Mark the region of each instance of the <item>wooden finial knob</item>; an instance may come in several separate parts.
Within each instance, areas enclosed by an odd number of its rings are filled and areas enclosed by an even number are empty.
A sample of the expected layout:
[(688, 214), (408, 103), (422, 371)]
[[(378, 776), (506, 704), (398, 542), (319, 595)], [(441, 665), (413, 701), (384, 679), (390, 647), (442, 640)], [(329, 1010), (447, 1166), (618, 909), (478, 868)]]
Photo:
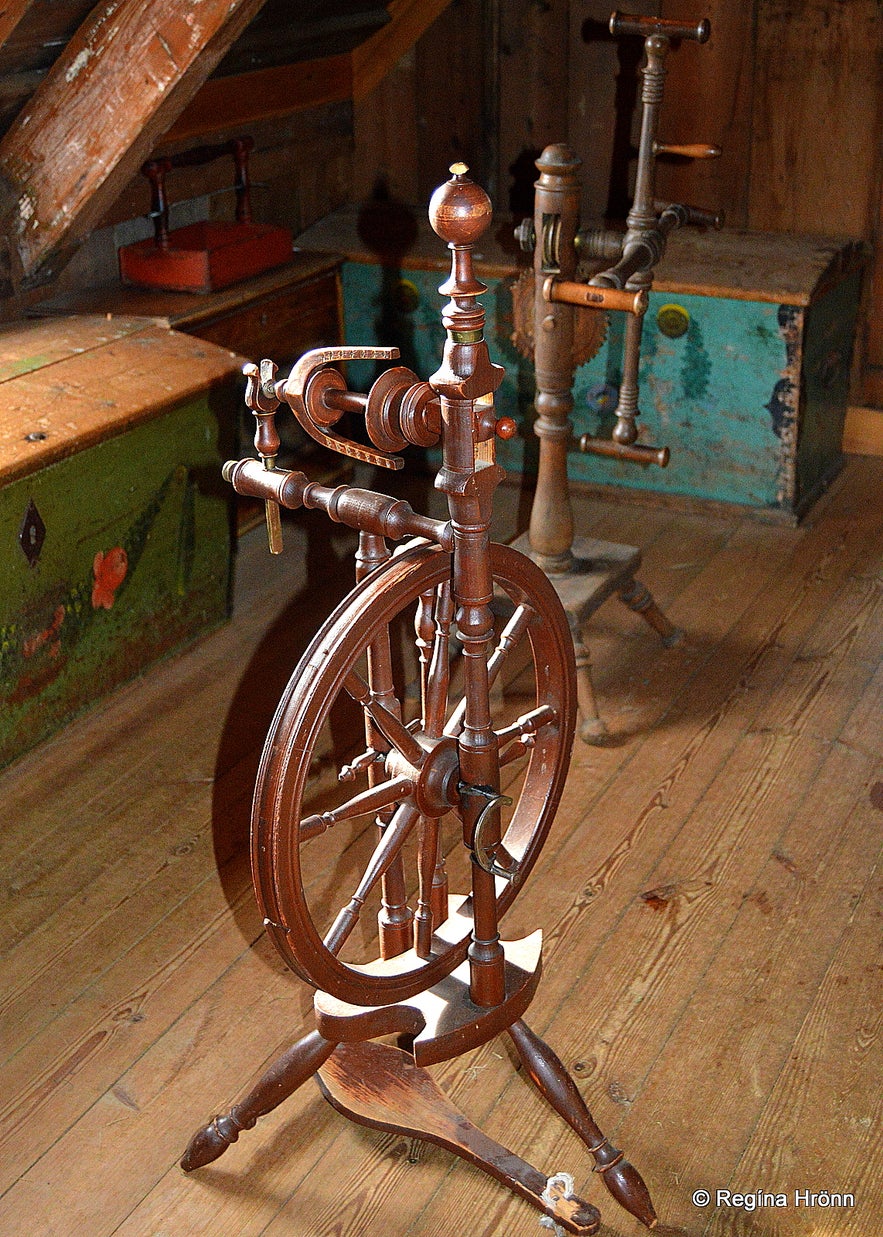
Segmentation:
[(450, 167), (451, 179), (436, 189), (432, 196), (429, 207), (429, 217), (431, 225), (438, 236), (450, 244), (458, 246), (473, 244), (484, 232), (491, 222), (492, 210), (490, 199), (483, 189), (468, 178), (468, 167), (462, 163), (455, 163)]
[(534, 165), (542, 175), (567, 176), (572, 178), (579, 171), (582, 162), (571, 147), (563, 143), (556, 143), (546, 146)]

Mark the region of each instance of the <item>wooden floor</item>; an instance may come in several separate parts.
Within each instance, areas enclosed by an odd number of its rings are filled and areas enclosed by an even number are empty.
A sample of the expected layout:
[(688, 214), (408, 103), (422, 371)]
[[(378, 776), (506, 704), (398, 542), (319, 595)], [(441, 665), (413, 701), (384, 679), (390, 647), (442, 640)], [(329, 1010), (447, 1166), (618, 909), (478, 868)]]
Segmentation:
[[(563, 805), (537, 869), (505, 921), (508, 936), (543, 926), (546, 970), (528, 1019), (569, 1065), (599, 1123), (643, 1171), (667, 1233), (756, 1237), (878, 1237), (883, 1231), (883, 970), (880, 857), (883, 834), (881, 583), (883, 460), (857, 459), (798, 530), (739, 517), (580, 502), (579, 531), (643, 546), (645, 579), (688, 640), (666, 652), (637, 617), (610, 600), (590, 628), (601, 705), (616, 742), (576, 751)], [(207, 1169), (186, 1178), (175, 1164), (194, 1127), (230, 1103), (271, 1058), (310, 1025), (311, 993), (280, 965), (262, 933), (250, 887), (243, 839), (258, 750), (288, 666), (349, 575), (343, 531), (321, 543), (316, 515), (292, 526), (284, 560), (269, 560), (251, 535), (242, 548), (234, 622), (78, 721), (2, 775), (0, 1235), (334, 1237), (529, 1237), (541, 1231), (534, 1210), (444, 1151), (349, 1125), (308, 1085)], [(502, 1040), (434, 1072), (466, 1113), (546, 1172), (565, 1170), (603, 1211), (606, 1233), (632, 1237), (643, 1230), (607, 1197), (581, 1146), (518, 1075)], [(784, 1195), (788, 1206), (713, 1206), (717, 1190)], [(822, 1191), (854, 1195), (854, 1206), (809, 1205)], [(711, 1192), (709, 1207), (691, 1201), (699, 1190)]]

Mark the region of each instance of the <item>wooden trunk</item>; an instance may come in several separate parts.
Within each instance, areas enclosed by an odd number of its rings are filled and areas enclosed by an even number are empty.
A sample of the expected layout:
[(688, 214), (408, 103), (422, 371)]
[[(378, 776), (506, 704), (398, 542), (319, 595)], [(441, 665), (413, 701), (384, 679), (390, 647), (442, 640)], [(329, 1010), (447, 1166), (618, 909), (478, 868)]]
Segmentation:
[(230, 353), (138, 319), (92, 317), (15, 326), (0, 337), (0, 432), (4, 447), (0, 484), (0, 521), (7, 531), (0, 553), (0, 761), (5, 764), (58, 728), (64, 721), (165, 654), (216, 626), (227, 616), (230, 579), (230, 504), (219, 476), (223, 439), (232, 436), (240, 360)]
[[(154, 319), (165, 326), (231, 350), (254, 362), (271, 355), (284, 367), (311, 348), (337, 344), (341, 335), (340, 259), (327, 255), (299, 254), (284, 265), (205, 294), (125, 287), (117, 282), (47, 300), (33, 309), (35, 315), (54, 317), (81, 314), (120, 315)], [(313, 444), (290, 417), (283, 427), (284, 466), (308, 467), (318, 476), (325, 477), (342, 470), (343, 461)], [(235, 448), (231, 445), (231, 454), (253, 454), (254, 418), (240, 401)]]
[[(733, 232), (675, 235), (659, 268), (644, 324), (638, 440), (672, 448), (669, 468), (648, 468), (571, 452), (567, 466), (572, 482), (641, 490), (681, 499), (732, 503), (791, 519), (800, 518), (839, 470), (862, 262), (861, 247), (834, 239)], [(353, 343), (398, 343), (406, 363), (419, 371), (435, 363), (444, 339), (434, 320), (439, 275), (420, 236), (404, 256), (385, 259), (360, 242), (358, 211), (346, 207), (307, 231), (297, 242), (304, 248), (336, 249), (347, 257), (342, 273), (346, 340)], [(506, 365), (507, 376), (496, 397), (498, 412), (514, 416), (522, 426), (520, 437), (498, 446), (498, 459), (509, 471), (533, 472), (537, 447), (532, 432), (534, 388), (533, 367), (512, 346), (511, 283), (518, 269), (515, 258), (489, 241), (475, 266), (487, 284), (488, 336), (494, 361)], [(574, 433), (610, 434), (621, 370), (624, 327), (623, 315), (612, 313), (604, 346), (574, 377)]]

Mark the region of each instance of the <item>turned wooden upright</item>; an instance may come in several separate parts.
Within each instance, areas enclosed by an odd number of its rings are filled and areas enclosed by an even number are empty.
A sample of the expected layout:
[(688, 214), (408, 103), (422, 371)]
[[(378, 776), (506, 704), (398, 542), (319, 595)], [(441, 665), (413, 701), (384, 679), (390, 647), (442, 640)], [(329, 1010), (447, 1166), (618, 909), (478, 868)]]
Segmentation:
[[(667, 648), (683, 637), (660, 610), (645, 586), (635, 577), (642, 559), (638, 547), (575, 536), (566, 458), (573, 447), (573, 379), (575, 368), (593, 355), (604, 339), (606, 311), (626, 312), (632, 348), (640, 346), (640, 322), (648, 302), (645, 288), (608, 289), (576, 281), (577, 267), (581, 160), (563, 143), (546, 147), (536, 165), (540, 175), (536, 184), (533, 228), (529, 233), (534, 253), (530, 345), (536, 373), (535, 432), (540, 440), (537, 478), (528, 533), (514, 542), (517, 548), (530, 555), (548, 575), (562, 602), (570, 624), (575, 648), (582, 739), (589, 743), (605, 742), (607, 729), (598, 712), (591, 675), (591, 658), (585, 638), (585, 624), (598, 607), (614, 593), (658, 633)], [(593, 439), (594, 452), (641, 463), (667, 464), (668, 452), (639, 444)], [(638, 354), (633, 355), (633, 369), (637, 372)], [(630, 383), (626, 372), (623, 390)]]

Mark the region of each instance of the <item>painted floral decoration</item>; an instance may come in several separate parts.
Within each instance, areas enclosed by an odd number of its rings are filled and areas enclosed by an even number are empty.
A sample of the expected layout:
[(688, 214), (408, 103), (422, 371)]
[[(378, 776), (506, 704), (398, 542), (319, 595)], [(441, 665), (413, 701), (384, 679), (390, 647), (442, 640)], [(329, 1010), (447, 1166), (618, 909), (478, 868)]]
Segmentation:
[(126, 551), (119, 545), (105, 552), (97, 551), (93, 561), (94, 582), (91, 599), (93, 608), (111, 609), (114, 604), (116, 591), (125, 578), (128, 568), (128, 557)]

